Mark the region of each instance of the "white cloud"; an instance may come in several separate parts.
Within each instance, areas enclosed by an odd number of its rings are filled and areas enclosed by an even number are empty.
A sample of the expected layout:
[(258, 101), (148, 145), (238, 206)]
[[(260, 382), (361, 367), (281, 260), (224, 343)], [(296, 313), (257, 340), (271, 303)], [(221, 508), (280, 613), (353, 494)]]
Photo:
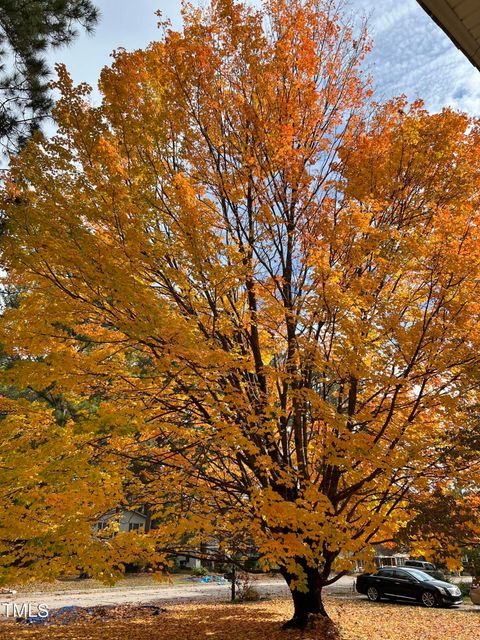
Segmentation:
[(369, 17), (369, 30), (374, 42), (374, 48), (368, 63), (374, 76), (375, 90), (377, 98), (388, 97), (404, 93), (411, 99), (422, 98), (429, 109), (435, 111), (447, 106), (467, 111), (473, 115), (480, 115), (480, 74), (442, 31), (422, 9), (415, 0), (351, 0), (352, 9), (365, 12)]
[[(350, 11), (369, 16), (369, 31), (374, 40), (374, 49), (367, 62), (374, 78), (375, 91), (377, 100), (405, 93), (410, 100), (422, 98), (430, 110), (438, 110), (447, 105), (480, 116), (480, 74), (414, 0), (350, 0)], [(94, 37), (81, 36), (71, 48), (56, 52), (50, 57), (54, 61), (64, 61), (72, 72), (75, 81), (85, 80), (95, 86), (101, 68), (109, 62), (109, 55), (113, 49), (122, 46), (128, 49), (144, 47), (157, 36), (155, 10), (160, 9), (166, 17), (171, 17), (178, 27), (181, 0), (95, 0), (102, 12), (102, 19)]]

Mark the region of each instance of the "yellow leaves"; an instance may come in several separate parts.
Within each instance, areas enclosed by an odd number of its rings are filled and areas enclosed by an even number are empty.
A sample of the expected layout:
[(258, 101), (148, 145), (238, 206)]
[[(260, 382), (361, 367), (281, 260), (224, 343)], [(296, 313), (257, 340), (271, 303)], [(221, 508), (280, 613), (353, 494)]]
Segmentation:
[[(286, 636), (280, 625), (291, 617), (291, 604), (282, 598), (257, 603), (239, 604), (235, 605), (220, 603), (169, 604), (160, 616), (146, 616), (144, 612), (133, 620), (126, 610), (124, 619), (107, 619), (99, 623), (98, 619), (67, 625), (13, 625), (2, 621), (0, 629), (4, 640), (17, 640), (21, 638), (31, 638), (35, 640), (114, 640), (125, 637), (135, 640), (142, 640), (146, 637), (156, 640), (175, 640), (181, 636), (187, 640), (205, 640), (209, 638), (225, 638), (231, 636), (233, 628), (237, 640), (254, 640), (267, 636), (273, 640), (280, 640)], [(327, 596), (327, 611), (335, 623), (339, 625), (344, 640), (408, 640), (419, 638), (426, 640), (435, 640), (440, 636), (450, 639), (467, 640), (476, 636), (478, 622), (478, 613), (443, 609), (428, 610), (418, 606), (370, 603), (363, 600), (342, 600)], [(312, 634), (304, 631), (288, 630), (288, 637), (297, 640), (311, 638)]]
[[(461, 571), (462, 567), (461, 561), (457, 558), (447, 558), (445, 561), (448, 570), (452, 572), (457, 571)], [(457, 549), (455, 549), (455, 553), (459, 553)]]
[[(316, 566), (336, 557), (340, 568), (368, 555), (371, 541), (393, 538), (408, 520), (407, 499), (429, 493), (431, 479), (451, 472), (457, 460), (472, 469), (467, 443), (457, 445), (477, 403), (475, 368), (480, 347), (478, 288), (480, 282), (478, 168), (478, 130), (465, 116), (447, 111), (433, 116), (400, 100), (376, 108), (369, 122), (348, 118), (366, 95), (358, 64), (368, 46), (364, 36), (354, 45), (351, 30), (317, 2), (270, 1), (259, 12), (231, 2), (213, 3), (202, 10), (186, 9), (183, 32), (165, 32), (161, 42), (135, 53), (117, 52), (112, 68), (101, 73), (102, 104), (95, 108), (87, 104), (88, 87), (74, 87), (64, 68), (59, 69), (58, 135), (49, 140), (37, 138), (14, 163), (4, 199), (6, 230), (1, 239), (9, 286), (20, 287), (18, 298), (2, 316), (0, 339), (11, 361), (1, 377), (12, 399), (3, 403), (8, 416), (0, 425), (5, 445), (1, 483), (6, 521), (32, 519), (26, 554), (33, 558), (42, 542), (60, 558), (72, 546), (85, 562), (92, 547), (93, 570), (105, 573), (120, 557), (218, 536), (225, 550), (262, 551), (265, 563), (296, 565), (299, 556)], [(93, 541), (91, 525), (104, 510), (131, 504), (150, 504), (158, 527), (149, 536)], [(49, 561), (42, 567), (51, 573), (60, 565)]]
[[(93, 572), (98, 572), (100, 567), (111, 567), (112, 549), (120, 543), (120, 539), (107, 547), (95, 539), (92, 526), (103, 513), (117, 506), (121, 498), (121, 484), (126, 478), (124, 473), (119, 477), (116, 462), (104, 456), (101, 469), (92, 462), (91, 434), (79, 433), (70, 420), (63, 426), (57, 424), (51, 411), (38, 402), (16, 401), (16, 411), (2, 421), (2, 443), (0, 461), (0, 493), (2, 497), (0, 518), (7, 528), (2, 544), (3, 558), (2, 581), (8, 575), (22, 581), (32, 576), (52, 576), (87, 561)], [(22, 549), (14, 542), (19, 539), (24, 540)], [(30, 557), (36, 560), (34, 565), (27, 561)], [(122, 553), (127, 545), (122, 545)]]

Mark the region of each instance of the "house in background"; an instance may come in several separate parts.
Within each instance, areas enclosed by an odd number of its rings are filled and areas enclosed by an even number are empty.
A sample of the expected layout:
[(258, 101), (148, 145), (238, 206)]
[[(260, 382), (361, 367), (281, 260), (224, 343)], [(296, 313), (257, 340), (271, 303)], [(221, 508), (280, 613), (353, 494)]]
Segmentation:
[[(137, 531), (140, 533), (148, 532), (151, 528), (151, 521), (148, 515), (140, 510), (125, 510), (118, 508), (103, 514), (93, 528), (96, 533), (103, 531), (113, 524), (115, 525), (115, 531), (112, 535), (121, 532), (128, 532)], [(202, 567), (202, 562), (199, 558), (188, 555), (180, 555), (175, 557), (174, 561), (176, 566), (181, 569), (192, 569)]]
[[(377, 568), (385, 566), (403, 566), (406, 560), (410, 558), (409, 554), (402, 550), (389, 549), (381, 545), (375, 546), (375, 552), (373, 560)], [(361, 561), (357, 561), (356, 564), (355, 571), (360, 573), (365, 570), (365, 564)]]
[(202, 567), (202, 563), (201, 559), (187, 555), (180, 555), (175, 557), (174, 561), (175, 565), (180, 569), (193, 569)]
[(406, 560), (410, 557), (408, 553), (395, 553), (389, 554), (381, 553), (377, 554), (377, 552), (374, 557), (374, 561), (377, 567), (388, 566), (403, 566)]
[[(202, 566), (210, 570), (215, 570), (215, 556), (218, 555), (219, 545), (218, 541), (213, 537), (211, 537), (208, 542), (201, 545), (198, 554), (199, 557), (192, 557), (192, 555), (179, 555), (175, 557), (175, 565), (182, 569), (192, 569), (202, 567)], [(196, 556), (197, 552), (192, 550), (192, 554)]]
[(139, 531), (144, 532), (149, 530), (149, 521), (148, 516), (139, 511), (129, 510), (111, 510), (103, 515), (94, 526), (94, 530), (98, 532), (105, 529), (114, 522), (118, 525), (118, 532), (124, 532)]

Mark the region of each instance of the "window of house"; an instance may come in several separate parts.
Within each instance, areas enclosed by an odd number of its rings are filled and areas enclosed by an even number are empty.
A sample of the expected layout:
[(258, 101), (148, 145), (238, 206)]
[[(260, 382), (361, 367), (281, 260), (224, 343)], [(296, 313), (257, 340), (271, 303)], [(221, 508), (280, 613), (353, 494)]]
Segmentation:
[(128, 531), (135, 531), (140, 529), (143, 528), (143, 524), (139, 523), (134, 523), (130, 522), (128, 526)]

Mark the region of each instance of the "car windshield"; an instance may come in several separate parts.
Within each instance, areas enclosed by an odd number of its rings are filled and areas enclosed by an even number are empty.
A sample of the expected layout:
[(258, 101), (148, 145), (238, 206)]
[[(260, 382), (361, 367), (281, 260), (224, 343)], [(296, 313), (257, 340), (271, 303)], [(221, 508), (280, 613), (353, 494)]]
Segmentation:
[(425, 581), (431, 581), (435, 579), (430, 575), (424, 572), (417, 569), (407, 568), (409, 569), (403, 569), (402, 571), (410, 575), (418, 580)]

